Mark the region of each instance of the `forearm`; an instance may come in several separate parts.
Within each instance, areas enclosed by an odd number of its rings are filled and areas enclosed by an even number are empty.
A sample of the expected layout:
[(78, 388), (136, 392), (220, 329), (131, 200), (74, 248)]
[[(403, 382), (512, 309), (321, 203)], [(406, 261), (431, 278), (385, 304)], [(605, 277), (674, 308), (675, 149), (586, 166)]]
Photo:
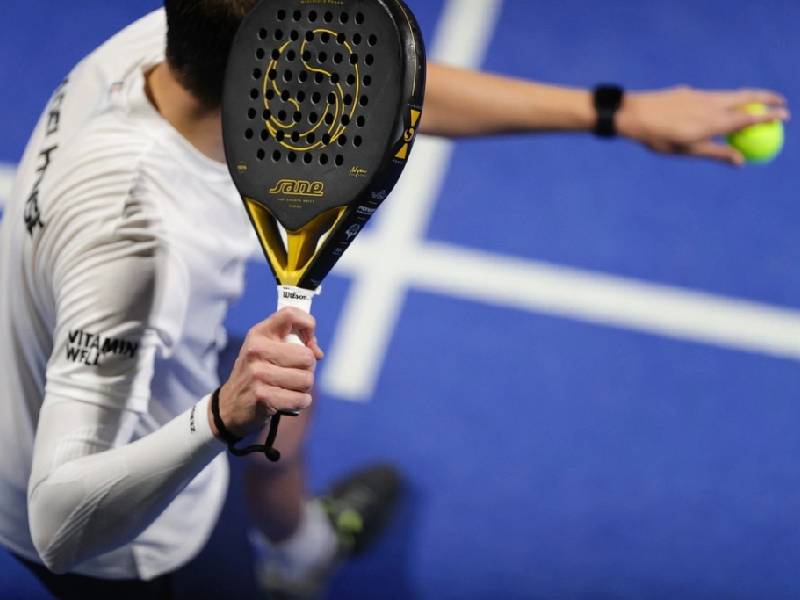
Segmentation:
[(542, 131), (589, 131), (594, 124), (595, 116), (591, 91), (537, 83), (432, 63), (429, 68), (421, 133), (451, 137)]
[[(592, 131), (597, 119), (592, 90), (550, 85), (440, 65), (430, 64), (420, 132), (452, 138), (509, 133)], [(661, 90), (626, 93), (615, 118), (615, 129), (620, 136), (636, 141), (657, 152), (698, 156), (742, 165), (744, 158), (740, 152), (717, 139), (751, 125), (790, 118), (785, 99), (774, 91), (745, 88), (731, 91), (704, 91), (681, 86)], [(753, 103), (767, 105), (767, 109), (757, 115), (743, 111), (742, 107)]]
[[(35, 546), (45, 564), (54, 572), (61, 573), (68, 571), (81, 562), (130, 542), (148, 527), (180, 492), (225, 447), (212, 434), (206, 415), (206, 400), (199, 402), (195, 410), (183, 413), (156, 431), (135, 442), (103, 451), (96, 451), (109, 440), (100, 427), (80, 429), (60, 438), (54, 443), (37, 446), (28, 502), (30, 526)], [(63, 409), (98, 410), (90, 405), (79, 407), (74, 401), (47, 405), (41, 417), (58, 427), (60, 421), (74, 417)], [(40, 424), (39, 436), (48, 434), (49, 426)]]

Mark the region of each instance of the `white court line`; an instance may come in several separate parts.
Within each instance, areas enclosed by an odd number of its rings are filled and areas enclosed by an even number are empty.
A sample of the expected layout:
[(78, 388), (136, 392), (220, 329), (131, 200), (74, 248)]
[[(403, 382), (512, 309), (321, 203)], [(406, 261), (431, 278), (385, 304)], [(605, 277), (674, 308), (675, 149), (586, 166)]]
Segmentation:
[[(538, 313), (548, 314), (791, 359), (800, 359), (800, 311), (511, 257), (507, 257), (423, 240), (429, 217), (450, 160), (451, 144), (442, 140), (420, 139), (398, 188), (377, 214), (374, 230), (362, 233), (337, 266), (334, 273), (353, 278), (353, 285), (327, 357), (323, 383), (325, 390), (348, 400), (367, 400), (371, 395), (408, 289), (410, 288)], [(441, 19), (433, 55), (437, 59), (465, 66), (477, 66), (485, 52), (500, 6), (500, 0), (450, 0)], [(9, 197), (14, 179), (15, 165), (0, 163), (0, 210)], [(264, 261), (259, 247), (256, 260)]]
[[(322, 375), (322, 386), (325, 391), (345, 399), (362, 400), (371, 396), (388, 345), (399, 317), (409, 283), (403, 272), (406, 259), (422, 241), (434, 202), (438, 196), (451, 156), (452, 144), (446, 141), (421, 139), (416, 144), (409, 163), (394, 192), (377, 214), (377, 221), (372, 230), (373, 250), (378, 252), (358, 270), (338, 324)], [(502, 4), (501, 0), (448, 0), (441, 16), (430, 55), (432, 59), (463, 67), (478, 67), (486, 53)], [(354, 246), (360, 245), (362, 240), (356, 240)]]
[[(534, 312), (549, 314), (670, 337), (793, 359), (800, 359), (800, 311), (593, 272), (585, 271), (519, 258), (506, 257), (441, 243), (428, 242), (406, 250), (399, 265), (403, 270), (392, 274), (416, 289)], [(366, 233), (349, 250), (339, 267), (341, 274), (357, 277), (373, 264), (376, 252), (381, 253), (382, 243)]]
[(0, 163), (0, 210), (2, 210), (10, 196), (12, 187), (14, 182), (15, 172), (15, 166), (11, 164), (6, 164)]
[[(409, 287), (498, 305), (646, 332), (686, 340), (800, 360), (800, 312), (794, 310), (516, 258), (498, 256), (469, 249), (427, 242), (424, 238), (433, 204), (438, 196), (451, 156), (452, 144), (441, 140), (420, 139), (397, 188), (378, 213), (376, 227), (361, 234), (333, 272), (354, 279), (327, 356), (321, 380), (324, 390), (346, 400), (363, 401), (371, 398)], [(501, 6), (500, 0), (449, 0), (440, 22), (432, 54), (435, 59), (466, 66), (478, 66), (484, 55)]]

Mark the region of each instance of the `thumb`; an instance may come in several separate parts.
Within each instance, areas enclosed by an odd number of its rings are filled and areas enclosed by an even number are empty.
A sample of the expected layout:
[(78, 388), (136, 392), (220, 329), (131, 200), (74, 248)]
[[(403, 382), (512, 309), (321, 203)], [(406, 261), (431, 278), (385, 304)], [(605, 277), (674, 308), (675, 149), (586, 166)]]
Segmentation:
[(319, 345), (317, 338), (315, 336), (310, 340), (305, 342), (307, 347), (312, 350), (317, 360), (322, 360), (324, 357), (324, 352)]
[(745, 162), (744, 156), (737, 150), (729, 145), (710, 141), (706, 141), (693, 145), (690, 150), (689, 154), (727, 163), (736, 166), (742, 166)]
[(293, 307), (287, 307), (278, 311), (255, 327), (258, 332), (270, 337), (282, 340), (291, 333), (297, 333), (304, 343), (308, 345), (309, 341), (314, 339), (315, 329), (316, 324), (313, 316), (303, 310)]

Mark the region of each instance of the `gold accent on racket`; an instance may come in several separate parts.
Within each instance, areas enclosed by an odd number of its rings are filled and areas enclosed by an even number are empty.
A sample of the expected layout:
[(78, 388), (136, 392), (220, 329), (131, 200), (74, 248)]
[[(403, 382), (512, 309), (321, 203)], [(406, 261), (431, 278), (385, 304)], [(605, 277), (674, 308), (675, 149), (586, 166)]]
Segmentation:
[(317, 216), (297, 231), (286, 231), (286, 245), (283, 241), (276, 220), (268, 210), (250, 198), (245, 198), (244, 202), (262, 247), (272, 267), (279, 282), (283, 285), (297, 286), (312, 263), (322, 236), (336, 227), (346, 213), (348, 206), (336, 207)]

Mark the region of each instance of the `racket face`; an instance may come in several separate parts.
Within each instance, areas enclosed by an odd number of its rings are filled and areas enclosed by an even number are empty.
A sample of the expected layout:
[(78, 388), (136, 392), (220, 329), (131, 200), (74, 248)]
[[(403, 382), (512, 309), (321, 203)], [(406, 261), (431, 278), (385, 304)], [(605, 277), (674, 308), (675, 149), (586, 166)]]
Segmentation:
[[(299, 0), (264, 0), (247, 15), (238, 31), (229, 59), (223, 102), (223, 130), (228, 165), (235, 183), (245, 201), (263, 208), (289, 232), (297, 232), (336, 207), (353, 207), (352, 214), (340, 214), (335, 225), (341, 230), (340, 245), (346, 246), (392, 188), (407, 159), (421, 111), (424, 88), (424, 50), (418, 28), (408, 8), (399, 0), (343, 0), (339, 2), (310, 2)], [(335, 248), (325, 262), (335, 262)]]

